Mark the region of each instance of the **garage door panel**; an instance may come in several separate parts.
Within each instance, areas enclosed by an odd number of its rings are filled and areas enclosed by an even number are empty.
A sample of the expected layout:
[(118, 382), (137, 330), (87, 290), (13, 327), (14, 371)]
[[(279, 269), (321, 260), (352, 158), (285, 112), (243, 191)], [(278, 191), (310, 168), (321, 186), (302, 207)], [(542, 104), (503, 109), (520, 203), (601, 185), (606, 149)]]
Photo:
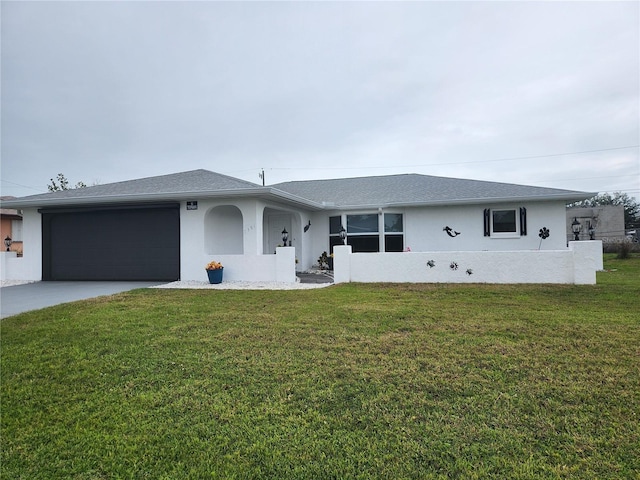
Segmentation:
[(179, 210), (177, 206), (166, 207), (99, 210), (43, 213), (43, 228), (45, 249), (43, 271), (45, 280), (173, 280), (179, 279)]

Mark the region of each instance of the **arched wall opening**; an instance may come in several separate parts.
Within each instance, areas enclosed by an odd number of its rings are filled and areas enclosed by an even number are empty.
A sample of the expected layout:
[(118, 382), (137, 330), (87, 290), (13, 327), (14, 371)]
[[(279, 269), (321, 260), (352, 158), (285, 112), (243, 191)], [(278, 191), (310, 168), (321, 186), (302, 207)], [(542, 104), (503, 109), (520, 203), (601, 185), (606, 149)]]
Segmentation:
[(244, 254), (243, 219), (242, 213), (238, 207), (231, 205), (222, 205), (213, 208), (206, 214), (204, 231), (205, 237), (204, 241), (205, 249), (207, 254)]

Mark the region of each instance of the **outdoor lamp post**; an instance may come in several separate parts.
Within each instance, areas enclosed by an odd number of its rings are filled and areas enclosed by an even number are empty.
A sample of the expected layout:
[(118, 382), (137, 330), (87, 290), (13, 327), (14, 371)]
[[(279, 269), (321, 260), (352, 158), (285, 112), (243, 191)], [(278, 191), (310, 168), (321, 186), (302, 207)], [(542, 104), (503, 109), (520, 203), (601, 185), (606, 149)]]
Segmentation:
[(577, 219), (578, 218), (574, 217), (574, 220), (571, 225), (571, 228), (574, 235), (574, 239), (575, 241), (579, 241), (579, 234), (581, 230), (582, 227), (580, 223)]
[(341, 224), (341, 228), (339, 232), (340, 239), (342, 240), (343, 244), (346, 244), (346, 241), (347, 233), (343, 226)]
[(8, 252), (10, 251), (10, 247), (12, 243), (12, 239), (8, 236), (4, 239), (4, 243), (6, 247), (6, 251)]
[(588, 227), (588, 231), (590, 240), (594, 240), (595, 234), (595, 229), (591, 222), (589, 220)]
[(285, 227), (281, 233), (282, 233), (283, 246), (287, 247), (288, 233)]

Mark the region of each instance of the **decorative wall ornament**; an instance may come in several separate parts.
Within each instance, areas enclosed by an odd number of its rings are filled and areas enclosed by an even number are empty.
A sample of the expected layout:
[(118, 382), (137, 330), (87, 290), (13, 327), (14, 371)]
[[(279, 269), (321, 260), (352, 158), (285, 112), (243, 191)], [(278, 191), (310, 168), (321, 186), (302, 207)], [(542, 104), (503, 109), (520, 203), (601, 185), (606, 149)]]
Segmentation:
[(460, 232), (455, 231), (451, 228), (448, 226), (446, 226), (442, 229), (451, 237), (455, 237), (461, 234), (460, 233)]
[(539, 251), (543, 240), (549, 237), (550, 235), (550, 230), (545, 227), (544, 227), (539, 230), (539, 236), (541, 240), (540, 239), (539, 249)]
[[(451, 261), (449, 267), (452, 271), (456, 271), (460, 268), (458, 263), (455, 261)], [(436, 267), (436, 263), (434, 259), (427, 261), (427, 265), (430, 269)], [(470, 276), (474, 273), (472, 269), (471, 268), (467, 268), (465, 272), (466, 274)]]

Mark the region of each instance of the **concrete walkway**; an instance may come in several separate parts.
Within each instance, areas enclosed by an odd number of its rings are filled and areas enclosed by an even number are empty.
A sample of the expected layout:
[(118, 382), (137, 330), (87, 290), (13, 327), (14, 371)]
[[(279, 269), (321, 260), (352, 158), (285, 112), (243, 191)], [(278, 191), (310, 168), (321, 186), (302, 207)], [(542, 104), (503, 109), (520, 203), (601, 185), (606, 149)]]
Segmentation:
[(64, 303), (118, 293), (138, 288), (145, 288), (162, 284), (167, 282), (135, 282), (79, 281), (75, 282), (69, 281), (54, 281), (50, 282), (37, 282), (0, 288), (0, 319), (24, 312)]
[(118, 293), (138, 288), (158, 287), (163, 288), (184, 288), (253, 289), (292, 289), (319, 288), (330, 285), (334, 282), (330, 272), (306, 272), (297, 274), (300, 282), (275, 284), (274, 282), (224, 282), (218, 285), (211, 285), (206, 282), (135, 282), (113, 281), (44, 281), (15, 285), (7, 282), (0, 289), (0, 319), (24, 312), (64, 303)]

